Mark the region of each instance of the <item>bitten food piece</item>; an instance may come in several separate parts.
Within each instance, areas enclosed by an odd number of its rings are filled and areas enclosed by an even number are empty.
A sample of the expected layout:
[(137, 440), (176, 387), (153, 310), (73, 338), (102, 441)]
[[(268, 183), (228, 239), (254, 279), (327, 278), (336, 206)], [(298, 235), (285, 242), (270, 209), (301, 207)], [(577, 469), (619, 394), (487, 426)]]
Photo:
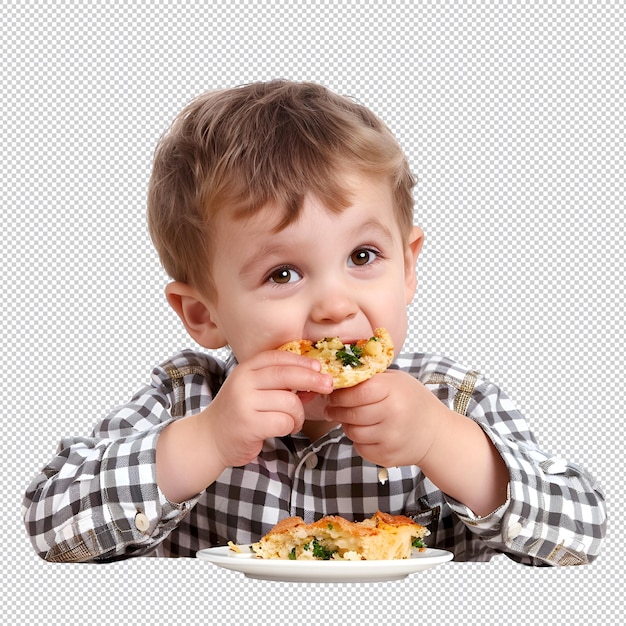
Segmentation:
[(299, 517), (286, 518), (280, 522), (258, 542), (251, 545), (253, 551), (258, 557), (266, 559), (317, 560), (379, 560), (406, 559), (410, 557), (413, 548), (422, 551), (426, 549), (422, 539), (429, 534), (428, 530), (407, 517), (400, 515), (395, 516), (378, 511), (372, 517), (359, 522), (351, 522), (340, 516), (326, 516), (311, 524), (307, 524)]
[(278, 349), (292, 352), (319, 360), (322, 365), (321, 371), (332, 375), (335, 389), (353, 386), (370, 378), (376, 374), (385, 371), (392, 362), (394, 354), (394, 346), (388, 331), (383, 328), (377, 328), (371, 338), (358, 340), (354, 343), (345, 344), (338, 338), (325, 338), (318, 341), (314, 344), (309, 340), (295, 340), (282, 345)]

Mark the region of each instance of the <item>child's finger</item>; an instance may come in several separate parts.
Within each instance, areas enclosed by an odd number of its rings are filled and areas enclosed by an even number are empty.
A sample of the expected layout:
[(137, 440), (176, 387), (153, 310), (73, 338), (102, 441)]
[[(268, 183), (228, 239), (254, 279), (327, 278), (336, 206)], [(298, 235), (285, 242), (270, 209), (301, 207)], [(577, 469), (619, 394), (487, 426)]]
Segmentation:
[(377, 405), (373, 405), (353, 407), (338, 407), (328, 405), (325, 409), (325, 413), (330, 421), (337, 422), (346, 425), (351, 425), (359, 427), (372, 426), (376, 425), (382, 422), (385, 418), (384, 414)]
[(248, 361), (248, 365), (254, 370), (262, 369), (267, 367), (285, 365), (289, 365), (301, 367), (313, 370), (319, 372), (321, 368), (321, 364), (315, 359), (313, 359), (287, 351), (273, 350), (267, 350), (256, 355)]
[(331, 394), (333, 387), (332, 377), (327, 374), (322, 374), (318, 371), (300, 366), (288, 365), (281, 364), (263, 368), (256, 371), (255, 387), (262, 390), (283, 389), (294, 391), (308, 391), (323, 394)]

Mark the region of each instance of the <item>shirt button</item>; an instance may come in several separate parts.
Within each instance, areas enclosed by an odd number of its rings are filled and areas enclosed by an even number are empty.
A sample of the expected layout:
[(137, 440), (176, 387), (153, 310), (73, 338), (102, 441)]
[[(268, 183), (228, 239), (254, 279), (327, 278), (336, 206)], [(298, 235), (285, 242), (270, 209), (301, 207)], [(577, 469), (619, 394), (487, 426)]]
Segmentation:
[(519, 536), (523, 528), (520, 522), (515, 522), (508, 527), (507, 538), (510, 542), (514, 539)]
[(312, 470), (316, 468), (318, 463), (318, 459), (317, 455), (313, 454), (311, 454), (306, 458), (305, 463), (307, 469)]
[(553, 475), (556, 474), (565, 474), (568, 470), (568, 466), (566, 461), (562, 459), (552, 459), (551, 462), (545, 471), (549, 474)]
[(149, 520), (145, 514), (138, 512), (135, 517), (134, 522), (135, 526), (139, 531), (143, 533), (147, 532), (150, 526)]

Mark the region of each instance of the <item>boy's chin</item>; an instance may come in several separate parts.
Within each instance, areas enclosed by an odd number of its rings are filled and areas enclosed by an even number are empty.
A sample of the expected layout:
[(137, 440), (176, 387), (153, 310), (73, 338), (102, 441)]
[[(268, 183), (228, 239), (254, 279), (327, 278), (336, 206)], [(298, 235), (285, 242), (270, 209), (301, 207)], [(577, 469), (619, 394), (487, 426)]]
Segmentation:
[(328, 421), (324, 410), (327, 403), (328, 396), (322, 395), (312, 392), (298, 392), (298, 395), (305, 409), (305, 419), (308, 421)]
[(317, 398), (319, 394), (312, 392), (299, 391), (297, 394), (303, 405), (307, 405), (313, 401)]

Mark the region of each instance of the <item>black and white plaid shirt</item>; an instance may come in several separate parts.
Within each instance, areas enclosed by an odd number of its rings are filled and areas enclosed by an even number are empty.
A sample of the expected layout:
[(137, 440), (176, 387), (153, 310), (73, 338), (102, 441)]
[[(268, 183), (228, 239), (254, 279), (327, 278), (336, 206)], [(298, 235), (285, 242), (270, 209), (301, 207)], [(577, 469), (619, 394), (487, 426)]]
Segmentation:
[(229, 540), (242, 544), (256, 541), (283, 517), (298, 515), (308, 522), (330, 513), (356, 520), (368, 517), (377, 510), (410, 516), (430, 529), (427, 545), (453, 551), (456, 560), (486, 560), (501, 552), (522, 563), (563, 565), (585, 563), (597, 557), (605, 530), (606, 518), (602, 491), (585, 469), (540, 451), (521, 413), (500, 389), (447, 358), (422, 354), (400, 356), (392, 366), (407, 371), (425, 384), (444, 404), (478, 422), (498, 449), (510, 471), (509, 498), (503, 506), (486, 517), (476, 517), (468, 508), (441, 493), (414, 465), (388, 469), (388, 480), (382, 485), (378, 467), (360, 457), (339, 426), (313, 443), (302, 434), (267, 440), (257, 460), (249, 465), (226, 469), (215, 483), (192, 500), (177, 505), (168, 502), (156, 485), (155, 452), (158, 435), (171, 421), (206, 408), (235, 364), (233, 357), (226, 363), (200, 353), (185, 351), (154, 370), (151, 383), (139, 391), (128, 404), (117, 409), (96, 426), (91, 436), (62, 439), (58, 453), (27, 488), (23, 511), (27, 531), (38, 554), (51, 561), (107, 560), (137, 555), (194, 556), (198, 549), (226, 544)]

